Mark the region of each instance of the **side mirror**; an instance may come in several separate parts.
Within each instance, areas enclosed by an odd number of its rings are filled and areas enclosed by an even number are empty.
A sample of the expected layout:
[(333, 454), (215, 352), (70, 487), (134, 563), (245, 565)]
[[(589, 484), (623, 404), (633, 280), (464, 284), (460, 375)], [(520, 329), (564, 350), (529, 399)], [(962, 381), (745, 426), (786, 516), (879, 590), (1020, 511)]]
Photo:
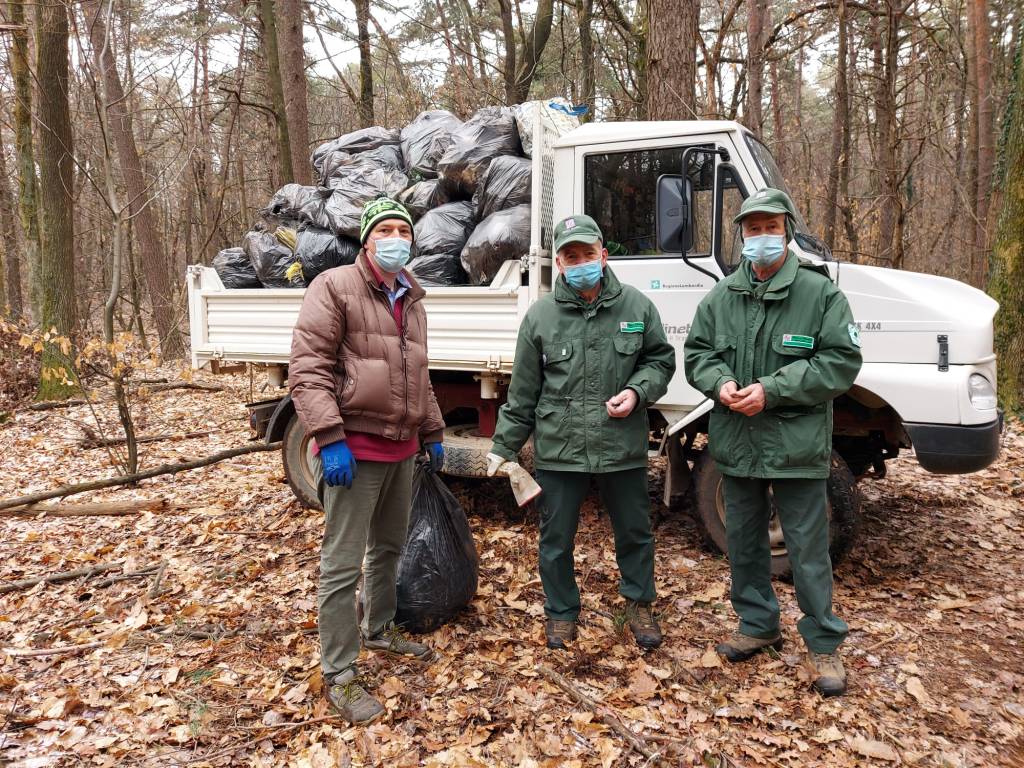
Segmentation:
[(796, 232), (794, 238), (799, 246), (804, 250), (819, 257), (824, 261), (832, 261), (833, 257), (832, 252), (824, 241), (812, 234)]
[(691, 221), (693, 182), (679, 174), (663, 174), (658, 179), (657, 186), (656, 209), (657, 213), (656, 222), (657, 240), (660, 252), (686, 254), (692, 247), (693, 235)]

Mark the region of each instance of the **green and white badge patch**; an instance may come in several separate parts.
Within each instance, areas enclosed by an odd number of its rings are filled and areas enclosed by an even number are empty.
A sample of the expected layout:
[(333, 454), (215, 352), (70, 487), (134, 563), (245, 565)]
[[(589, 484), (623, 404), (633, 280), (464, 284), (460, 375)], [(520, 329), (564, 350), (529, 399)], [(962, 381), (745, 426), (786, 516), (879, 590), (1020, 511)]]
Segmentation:
[(791, 334), (788, 333), (783, 335), (782, 344), (783, 347), (799, 348), (810, 349), (814, 349), (814, 337), (805, 335)]
[(860, 349), (861, 345), (858, 325), (854, 323), (848, 323), (848, 331), (852, 344)]
[(632, 322), (620, 322), (620, 332), (625, 333), (644, 333), (645, 325), (643, 321), (634, 321)]

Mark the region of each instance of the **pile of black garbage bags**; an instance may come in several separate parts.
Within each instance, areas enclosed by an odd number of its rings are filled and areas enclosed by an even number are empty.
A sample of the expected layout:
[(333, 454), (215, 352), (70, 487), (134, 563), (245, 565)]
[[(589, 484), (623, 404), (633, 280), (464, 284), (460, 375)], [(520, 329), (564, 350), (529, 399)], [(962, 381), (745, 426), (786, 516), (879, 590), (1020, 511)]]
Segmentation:
[(223, 250), (213, 262), (226, 288), (271, 288), (306, 287), (324, 270), (354, 262), (361, 246), (358, 239), (361, 211), (366, 202), (384, 193), (405, 204), (415, 222), (415, 244), (409, 268), (421, 283), (429, 286), (488, 285), (506, 260), (519, 258), (528, 252), (530, 235), (531, 160), (529, 156), (533, 119), (538, 109), (554, 115), (558, 128), (568, 130), (578, 124), (571, 115), (567, 116), (560, 100), (507, 107), (483, 107), (464, 122), (446, 110), (427, 110), (402, 129), (372, 127), (354, 131), (318, 146), (310, 158), (318, 183), (314, 187), (289, 183), (276, 192), (240, 246)]

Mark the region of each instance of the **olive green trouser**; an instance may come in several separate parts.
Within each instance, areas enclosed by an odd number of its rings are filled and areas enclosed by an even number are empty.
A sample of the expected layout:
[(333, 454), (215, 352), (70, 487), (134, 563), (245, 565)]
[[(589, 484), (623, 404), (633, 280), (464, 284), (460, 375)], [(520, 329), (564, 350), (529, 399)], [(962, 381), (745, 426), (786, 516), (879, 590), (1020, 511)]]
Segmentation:
[(766, 638), (777, 636), (780, 625), (780, 608), (771, 583), (771, 552), (769, 540), (769, 486), (772, 491), (782, 527), (798, 603), (804, 615), (798, 623), (798, 629), (810, 651), (817, 653), (831, 653), (842, 643), (848, 632), (848, 626), (832, 612), (832, 568), (829, 553), (829, 530), (826, 483), (824, 479), (766, 479), (726, 476), (722, 478), (726, 507), (727, 540), (732, 581), (731, 602), (740, 620), (739, 631), (747, 636)]
[[(324, 482), (320, 457), (309, 453), (319, 496), (325, 511), (325, 528), (321, 549), (319, 590), (319, 628), (322, 670), (326, 680), (354, 665), (360, 650), (360, 629), (365, 637), (375, 636), (394, 618), (396, 611), (396, 584), (399, 556), (405, 543), (411, 507), (412, 480), (415, 456), (397, 463), (357, 461), (356, 477), (350, 489), (329, 486)], [(363, 618), (361, 627), (357, 625), (355, 595), (360, 576), (363, 575)]]
[(607, 509), (614, 533), (616, 557), (620, 573), (619, 592), (628, 599), (648, 603), (655, 601), (654, 566), (654, 537), (651, 529), (646, 467), (636, 469), (603, 473), (537, 470), (536, 479), (544, 491), (538, 502), (540, 517), (539, 568), (546, 599), (544, 609), (549, 618), (559, 620), (576, 620), (581, 608), (580, 595), (574, 573), (574, 542), (579, 520), (579, 509), (588, 492), (591, 478), (596, 478), (601, 499)]

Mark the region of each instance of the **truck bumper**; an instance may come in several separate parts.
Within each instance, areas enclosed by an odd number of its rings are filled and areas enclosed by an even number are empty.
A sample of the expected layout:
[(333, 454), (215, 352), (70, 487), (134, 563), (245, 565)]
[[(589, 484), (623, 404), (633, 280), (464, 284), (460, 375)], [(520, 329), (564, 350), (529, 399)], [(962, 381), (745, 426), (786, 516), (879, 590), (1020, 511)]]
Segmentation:
[(999, 411), (998, 418), (989, 423), (977, 425), (956, 425), (915, 423), (905, 423), (904, 426), (912, 442), (919, 464), (929, 472), (943, 474), (959, 474), (975, 472), (989, 466), (998, 456), (1004, 415)]

